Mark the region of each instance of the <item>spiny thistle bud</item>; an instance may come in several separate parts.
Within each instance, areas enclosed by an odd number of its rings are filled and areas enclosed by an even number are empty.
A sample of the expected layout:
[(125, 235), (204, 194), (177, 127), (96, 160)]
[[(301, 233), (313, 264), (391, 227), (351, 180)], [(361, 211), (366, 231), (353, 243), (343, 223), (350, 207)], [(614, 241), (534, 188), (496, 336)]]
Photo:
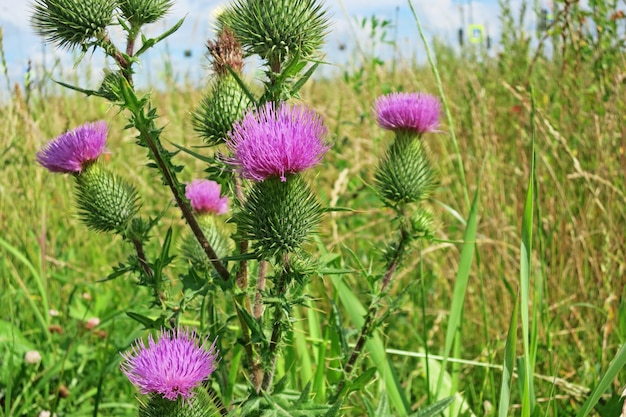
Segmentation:
[[(233, 248), (232, 242), (226, 235), (226, 231), (224, 225), (218, 222), (214, 216), (201, 216), (198, 221), (205, 237), (215, 252), (218, 258), (223, 258), (229, 255)], [(204, 271), (217, 274), (213, 266), (206, 253), (193, 234), (189, 231), (184, 237), (181, 243), (180, 247), (183, 258), (190, 263), (192, 267), (199, 271)]]
[(254, 245), (257, 255), (263, 259), (280, 259), (284, 254), (297, 252), (314, 230), (321, 220), (322, 209), (304, 180), (298, 175), (291, 175), (284, 181), (277, 177), (272, 177), (255, 184), (251, 190), (245, 203), (241, 210), (235, 214), (234, 221), (237, 225), (237, 234), (244, 239), (255, 241)]
[(243, 51), (240, 42), (236, 39), (232, 30), (225, 26), (219, 33), (217, 41), (207, 41), (207, 47), (212, 60), (212, 68), (214, 73), (219, 77), (229, 74), (229, 67), (238, 74), (241, 74), (244, 65), (243, 58)]
[(169, 0), (118, 0), (118, 6), (122, 13), (125, 19), (129, 21), (132, 25), (137, 27), (145, 24), (154, 23), (166, 14), (173, 4), (173, 1)]
[(248, 54), (256, 54), (269, 63), (283, 62), (297, 54), (305, 58), (311, 55), (321, 47), (329, 27), (327, 12), (322, 6), (322, 2), (315, 0), (236, 0), (233, 5), (222, 13), (219, 18), (222, 25), (232, 29)]
[(60, 47), (69, 48), (80, 47), (85, 49), (104, 35), (106, 27), (111, 24), (113, 17), (113, 12), (117, 5), (117, 0), (35, 0), (33, 14), (31, 18), (31, 22), (37, 33), (51, 43), (56, 44)]
[(97, 165), (91, 165), (86, 171), (75, 177), (77, 185), (76, 192), (77, 205), (79, 210), (79, 216), (86, 226), (94, 230), (104, 232), (115, 232), (125, 234), (127, 226), (139, 209), (137, 191), (133, 186), (114, 174)]
[(214, 146), (224, 143), (228, 133), (232, 128), (234, 123), (242, 118), (246, 111), (253, 105), (232, 75), (227, 74), (217, 78), (211, 89), (202, 101), (199, 107), (193, 114), (193, 122), (194, 130), (198, 132), (202, 137), (207, 145)]
[(411, 229), (411, 233), (413, 238), (419, 238), (432, 239), (435, 231), (437, 227), (433, 218), (433, 214), (431, 210), (422, 208), (420, 208), (411, 215), (410, 219)]
[(391, 203), (404, 204), (419, 201), (425, 199), (436, 185), (435, 175), (430, 163), (425, 149), (420, 141), (409, 137), (399, 135), (389, 149), (379, 165), (375, 174), (377, 185), (383, 197)]

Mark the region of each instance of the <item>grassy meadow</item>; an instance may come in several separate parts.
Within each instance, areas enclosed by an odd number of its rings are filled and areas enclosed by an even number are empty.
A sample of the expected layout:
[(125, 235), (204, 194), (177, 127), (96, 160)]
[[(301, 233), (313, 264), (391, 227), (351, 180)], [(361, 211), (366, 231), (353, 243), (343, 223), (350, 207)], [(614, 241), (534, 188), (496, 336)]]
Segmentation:
[[(476, 198), (477, 220), (475, 255), (470, 267), (456, 341), (450, 353), (445, 381), (464, 403), (463, 415), (496, 416), (501, 399), (502, 368), (507, 352), (514, 352), (515, 374), (511, 382), (509, 415), (525, 415), (519, 375), (525, 371), (524, 336), (529, 335), (536, 416), (575, 416), (626, 341), (626, 134), (625, 57), (622, 50), (598, 46), (607, 40), (591, 37), (574, 29), (544, 38), (540, 48), (516, 31), (502, 42), (498, 54), (466, 49), (463, 53), (436, 41), (431, 46), (453, 124), (445, 118), (440, 133), (425, 137), (440, 181), (429, 203), (438, 225), (435, 242), (413, 248), (394, 281), (391, 295), (403, 295), (403, 303), (390, 314), (380, 334), (396, 376), (412, 410), (432, 402), (452, 310), (460, 308), (454, 292), (471, 202)], [(167, 189), (146, 165), (145, 152), (134, 144), (134, 132), (124, 129), (126, 118), (102, 99), (37, 87), (28, 92), (12, 84), (10, 96), (0, 106), (0, 416), (37, 416), (42, 410), (54, 410), (58, 416), (136, 416), (135, 389), (119, 370), (120, 353), (145, 332), (126, 312), (140, 311), (152, 295), (128, 276), (101, 282), (131, 250), (121, 239), (89, 231), (76, 219), (72, 181), (61, 175), (52, 175), (35, 163), (35, 153), (46, 141), (84, 122), (106, 119), (110, 130), (105, 163), (136, 183), (146, 208), (153, 217), (169, 205), (160, 228), (154, 232), (149, 251), (158, 251), (169, 225), (175, 241), (186, 227)], [(323, 116), (335, 145), (309, 177), (325, 206), (351, 208), (327, 214), (312, 250), (320, 258), (344, 257), (333, 266), (362, 272), (339, 276), (357, 295), (366, 293), (368, 282), (363, 276), (383, 270), (380, 249), (392, 233), (388, 212), (375, 196), (372, 173), (390, 137), (374, 121), (371, 105), (379, 95), (391, 91), (420, 91), (438, 94), (438, 82), (430, 66), (406, 57), (383, 61), (372, 55), (359, 55), (335, 77), (313, 79), (302, 89), (301, 97)], [(311, 296), (320, 300), (313, 315), (303, 306), (285, 355), (281, 372), (297, 385), (318, 368), (336, 366), (331, 352), (325, 354), (325, 364), (317, 361), (322, 348), (332, 350), (329, 335), (323, 333), (330, 309), (338, 308), (347, 323), (351, 314), (338, 299), (330, 276), (318, 276), (308, 285)], [(155, 89), (151, 96), (167, 141), (189, 147), (202, 144), (191, 124), (190, 105), (200, 102), (203, 88), (164, 81), (167, 88)], [(365, 416), (387, 399), (385, 384), (378, 378), (351, 396), (344, 415)], [(522, 230), (528, 187), (533, 171), (534, 146), (535, 195), (531, 198), (532, 230), (528, 294), (523, 295)], [(623, 369), (604, 389), (598, 405), (587, 415), (619, 417), (626, 374)], [(187, 165), (179, 177), (185, 182), (202, 175), (203, 164), (181, 153), (176, 158)], [(528, 334), (520, 321), (508, 332), (520, 296), (529, 308)], [(37, 349), (43, 358), (37, 366), (24, 363), (25, 352)], [(171, 269), (170, 296), (177, 298), (176, 262)], [(506, 349), (507, 338), (518, 336), (513, 348)], [(232, 350), (224, 360), (230, 361), (242, 351)], [(90, 329), (89, 318), (99, 318), (99, 325)], [(188, 325), (196, 324), (198, 317), (184, 317)], [(348, 343), (354, 343), (357, 334), (347, 333)]]

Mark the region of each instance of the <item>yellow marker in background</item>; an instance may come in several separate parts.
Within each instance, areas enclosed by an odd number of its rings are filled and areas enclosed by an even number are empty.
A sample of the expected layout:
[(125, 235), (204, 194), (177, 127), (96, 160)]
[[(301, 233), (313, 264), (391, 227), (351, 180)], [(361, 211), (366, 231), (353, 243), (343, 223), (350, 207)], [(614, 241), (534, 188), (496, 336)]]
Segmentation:
[(484, 37), (484, 25), (480, 24), (470, 24), (468, 28), (469, 38), (469, 42), (473, 44), (479, 44), (483, 43)]

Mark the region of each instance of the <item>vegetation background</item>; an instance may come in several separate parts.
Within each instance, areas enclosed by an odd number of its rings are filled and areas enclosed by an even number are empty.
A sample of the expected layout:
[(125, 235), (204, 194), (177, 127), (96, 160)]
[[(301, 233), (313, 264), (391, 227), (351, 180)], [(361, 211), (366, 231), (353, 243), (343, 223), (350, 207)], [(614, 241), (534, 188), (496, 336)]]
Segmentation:
[[(520, 242), (534, 137), (536, 183), (530, 302), (535, 358), (533, 372), (538, 415), (575, 416), (626, 339), (626, 140), (624, 26), (624, 2), (598, 1), (584, 9), (574, 2), (557, 2), (561, 9), (552, 25), (537, 33), (523, 32), (525, 12), (512, 11), (505, 1), (500, 4), (504, 35), (496, 55), (478, 47), (459, 50), (435, 40), (432, 47), (441, 81), (439, 85), (429, 66), (396, 52), (388, 36), (394, 22), (371, 20), (370, 48), (360, 48), (340, 76), (312, 80), (302, 91), (303, 99), (323, 115), (335, 143), (314, 180), (325, 204), (355, 209), (359, 215), (339, 212), (326, 216), (318, 241), (321, 256), (344, 255), (345, 267), (380, 270), (383, 262), (370, 255), (391, 230), (371, 188), (373, 168), (388, 139), (372, 118), (371, 105), (380, 94), (392, 91), (423, 91), (436, 94), (440, 84), (450, 106), (452, 125), (443, 124), (441, 134), (426, 138), (441, 178), (431, 206), (440, 224), (437, 243), (420, 249), (406, 261), (392, 291), (397, 295), (408, 287), (408, 302), (389, 317), (383, 340), (397, 377), (413, 410), (429, 402), (434, 391), (430, 374), (441, 363), (434, 355), (443, 350), (470, 196), (477, 195), (478, 219), (475, 259), (465, 291), (465, 301), (449, 381), (465, 402), (464, 413), (481, 416), (497, 415), (507, 337), (520, 289)], [(50, 174), (35, 163), (34, 154), (47, 140), (82, 123), (105, 118), (110, 127), (108, 163), (138, 184), (145, 207), (158, 207), (172, 198), (146, 168), (123, 118), (101, 100), (58, 89), (49, 81), (23, 87), (4, 77), (12, 96), (0, 105), (0, 416), (36, 416), (43, 410), (54, 410), (60, 416), (136, 416), (135, 391), (119, 370), (120, 355), (143, 330), (126, 312), (149, 296), (129, 278), (100, 282), (127, 253), (119, 240), (88, 232), (76, 219), (71, 181)], [(169, 141), (188, 147), (202, 144), (191, 126), (190, 105), (199, 103), (203, 89), (177, 80), (164, 63), (162, 85), (151, 93)], [(305, 373), (333, 365), (332, 352), (326, 354), (326, 363), (318, 363), (319, 351), (332, 344), (329, 334), (304, 339), (304, 350), (295, 345), (287, 351), (297, 365), (285, 371), (296, 385)], [(591, 415), (610, 417), (621, 415), (626, 374), (623, 369), (607, 388)], [(353, 397), (346, 415), (368, 415), (385, 399), (385, 384), (373, 381)], [(328, 277), (320, 277), (311, 284), (311, 294), (329, 294), (317, 317), (327, 321), (335, 290)], [(203, 168), (197, 161), (179, 155), (188, 165), (181, 178), (188, 180), (201, 175)], [(513, 385), (510, 415), (521, 415), (522, 391)], [(312, 334), (311, 314), (303, 307), (296, 329)], [(177, 238), (184, 224), (172, 207), (166, 216)], [(344, 276), (354, 293), (365, 292), (368, 280)], [(38, 350), (43, 358), (39, 365), (24, 364), (24, 353)], [(393, 51), (393, 58), (381, 59), (382, 46)], [(450, 131), (456, 132), (458, 150), (452, 145)], [(99, 324), (93, 329), (86, 323), (97, 316)], [(157, 248), (163, 236), (155, 235), (151, 243)], [(516, 353), (525, 358), (520, 341)]]

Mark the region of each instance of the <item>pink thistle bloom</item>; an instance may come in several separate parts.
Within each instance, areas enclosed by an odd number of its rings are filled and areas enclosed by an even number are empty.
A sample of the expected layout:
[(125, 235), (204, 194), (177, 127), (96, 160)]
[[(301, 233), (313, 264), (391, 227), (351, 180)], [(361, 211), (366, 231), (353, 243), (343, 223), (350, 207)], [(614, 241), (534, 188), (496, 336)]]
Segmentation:
[(186, 196), (190, 201), (192, 208), (199, 213), (206, 213), (223, 214), (228, 211), (228, 197), (220, 197), (221, 187), (218, 183), (210, 180), (202, 179), (197, 179), (186, 185)]
[(433, 132), (438, 128), (441, 109), (441, 104), (438, 98), (431, 95), (420, 93), (391, 93), (391, 94), (380, 96), (375, 102), (375, 112), (379, 126), (387, 130), (413, 132), (421, 135), (426, 132)]
[(195, 331), (177, 329), (175, 330), (161, 330), (156, 343), (151, 334), (148, 338), (148, 348), (140, 338), (132, 348), (131, 352), (121, 354), (125, 361), (121, 365), (121, 369), (131, 382), (144, 394), (156, 393), (171, 401), (177, 400), (179, 396), (188, 400), (193, 396), (192, 390), (199, 385), (213, 373), (216, 368), (216, 360), (218, 353), (215, 349), (215, 340), (207, 351), (208, 338), (198, 345)]
[(310, 109), (303, 106), (291, 106), (285, 103), (280, 103), (277, 107), (272, 103), (267, 103), (255, 111), (249, 113), (240, 121), (234, 124), (233, 129), (225, 143), (234, 154), (229, 163), (235, 167), (243, 177), (258, 181), (262, 181), (270, 177), (280, 177), (281, 181), (286, 181), (286, 174), (292, 174), (300, 172), (313, 166), (319, 162), (330, 147), (323, 139), (327, 133), (327, 129), (324, 125), (320, 116)]
[(97, 160), (100, 155), (104, 152), (107, 134), (107, 128), (104, 120), (99, 122), (84, 124), (71, 131), (64, 133), (44, 146), (37, 154), (37, 162), (51, 172), (68, 173), (80, 173), (88, 165)]

